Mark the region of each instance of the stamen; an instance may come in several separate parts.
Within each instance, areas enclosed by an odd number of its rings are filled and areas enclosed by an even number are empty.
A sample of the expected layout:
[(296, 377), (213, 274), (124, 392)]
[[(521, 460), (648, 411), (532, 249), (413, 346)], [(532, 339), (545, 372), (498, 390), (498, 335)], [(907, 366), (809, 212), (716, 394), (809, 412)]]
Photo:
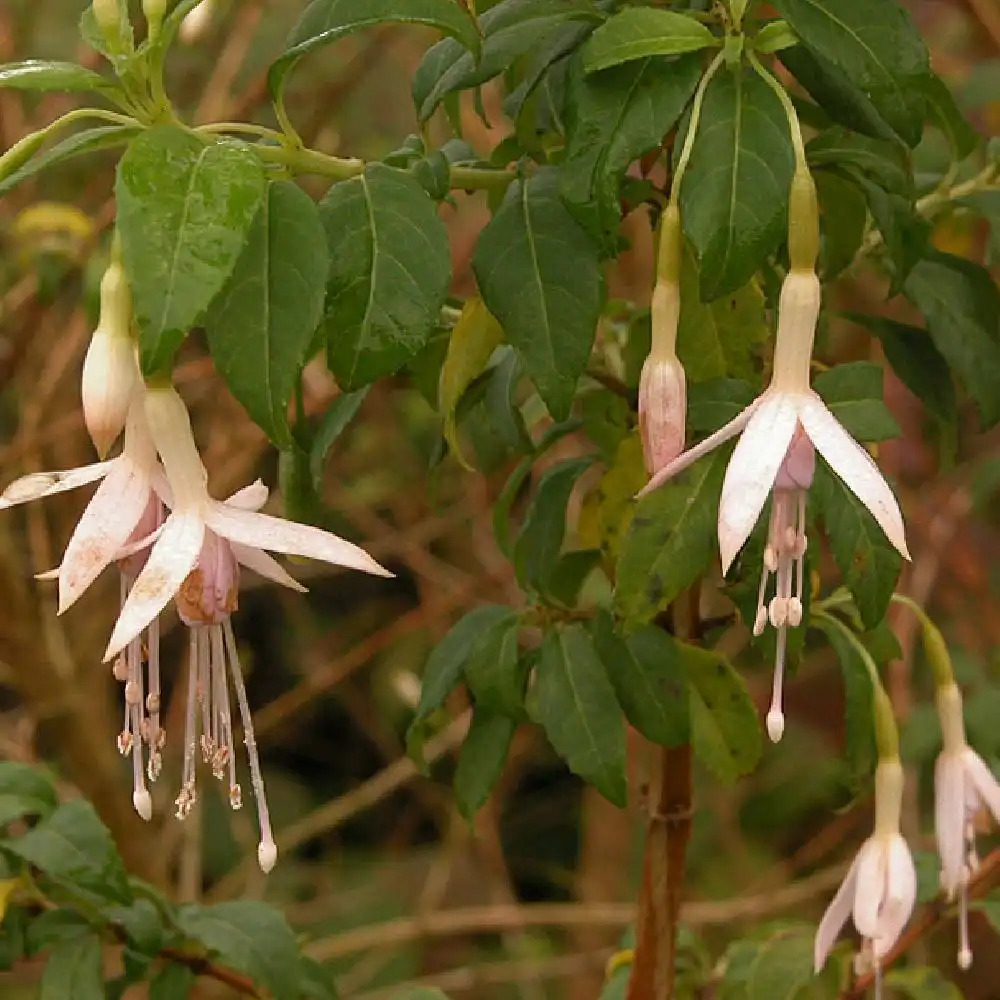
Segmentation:
[(968, 920), (968, 880), (967, 876), (963, 879), (960, 891), (959, 924), (959, 947), (957, 957), (957, 964), (961, 970), (966, 971), (971, 967), (973, 958), (970, 946)]
[(769, 737), (773, 743), (778, 743), (782, 738), (785, 724), (782, 705), (783, 697), (783, 679), (787, 638), (787, 628), (780, 627), (777, 634), (776, 659), (773, 680), (771, 703), (766, 718), (766, 725)]
[(257, 806), (261, 837), (258, 849), (258, 861), (262, 871), (266, 873), (272, 870), (277, 860), (277, 850), (271, 829), (264, 785), (260, 767), (257, 749), (249, 706), (236, 644), (230, 621), (227, 617), (222, 623), (230, 664), (230, 668), (244, 731), (244, 740), (247, 750), (251, 781)]
[(175, 801), (177, 818), (181, 820), (187, 818), (197, 799), (195, 768), (195, 756), (197, 745), (196, 727), (198, 656), (199, 644), (198, 629), (193, 627), (189, 631), (189, 654), (188, 687), (181, 786), (179, 794)]
[(149, 757), (147, 765), (147, 774), (150, 781), (155, 783), (162, 770), (162, 749), (165, 744), (166, 733), (160, 726), (161, 694), (161, 686), (159, 652), (159, 619), (155, 618), (148, 628), (148, 683), (149, 693), (146, 700), (146, 707), (149, 714)]

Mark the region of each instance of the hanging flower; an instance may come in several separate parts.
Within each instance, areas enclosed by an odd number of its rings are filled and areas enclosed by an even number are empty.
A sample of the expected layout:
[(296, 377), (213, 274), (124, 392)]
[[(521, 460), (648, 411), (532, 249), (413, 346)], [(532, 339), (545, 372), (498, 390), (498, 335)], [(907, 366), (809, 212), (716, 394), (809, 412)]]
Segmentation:
[(958, 895), (960, 901), (958, 965), (967, 970), (972, 962), (968, 928), (968, 883), (979, 864), (975, 841), (975, 819), (985, 805), (1000, 824), (1000, 785), (980, 756), (967, 745), (965, 734), (961, 694), (955, 683), (937, 688), (936, 698), (943, 739), (943, 749), (935, 764), (935, 831), (941, 863), (941, 883), (950, 901)]
[(880, 759), (875, 773), (875, 827), (873, 835), (864, 842), (843, 882), (820, 922), (814, 942), (814, 964), (816, 973), (822, 969), (840, 931), (850, 915), (863, 942), (856, 966), (859, 973), (873, 967), (876, 974), (876, 997), (880, 995), (880, 962), (896, 943), (912, 912), (916, 898), (916, 872), (908, 846), (899, 832), (903, 785), (903, 771), (898, 759)]

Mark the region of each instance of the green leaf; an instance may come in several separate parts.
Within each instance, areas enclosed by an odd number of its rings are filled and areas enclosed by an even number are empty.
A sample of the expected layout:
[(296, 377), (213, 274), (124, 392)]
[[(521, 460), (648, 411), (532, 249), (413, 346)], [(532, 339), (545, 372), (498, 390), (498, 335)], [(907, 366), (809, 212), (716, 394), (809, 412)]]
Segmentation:
[(233, 393), (254, 420), (279, 447), (291, 445), (287, 411), (296, 380), (309, 355), (314, 332), (322, 317), (329, 263), (324, 230), (314, 201), (292, 181), (271, 182), (231, 277), (210, 308), (205, 325), (214, 362)]
[(520, 616), (510, 609), (508, 614), (492, 622), (482, 630), (464, 664), (463, 670), (465, 679), (476, 700), (476, 704), (489, 711), (517, 718), (523, 713), (526, 673), (518, 659), (518, 639), (520, 627)]
[(796, 1000), (802, 988), (813, 980), (813, 938), (802, 933), (781, 933), (772, 937), (760, 948), (751, 967), (747, 987), (747, 1000)]
[(883, 402), (883, 372), (880, 365), (867, 362), (853, 362), (837, 365), (814, 378), (813, 387), (827, 404), (833, 414), (856, 439), (866, 442), (876, 442), (900, 436), (900, 428)]
[(695, 755), (722, 781), (732, 783), (755, 768), (762, 754), (762, 738), (757, 712), (743, 679), (727, 659), (715, 652), (682, 643), (676, 643), (689, 685), (691, 730), (691, 742)]
[(924, 254), (932, 228), (931, 223), (916, 211), (911, 199), (888, 192), (865, 177), (858, 177), (858, 182), (865, 191), (869, 207), (875, 223), (882, 235), (888, 259), (887, 263), (892, 277), (889, 294), (893, 296), (900, 291), (913, 268)]
[(30, 957), (52, 947), (93, 933), (94, 927), (83, 915), (74, 910), (61, 908), (42, 912), (27, 925), (24, 940), (25, 954)]
[[(955, 205), (972, 209), (988, 221), (990, 228), (990, 236), (988, 248), (988, 262), (991, 266), (1000, 260), (1000, 190), (986, 190), (972, 193), (957, 200)], [(3, 185), (0, 185), (0, 194), (3, 190)]]
[(575, 606), (591, 572), (601, 564), (602, 550), (595, 548), (573, 550), (562, 554), (557, 560), (549, 574), (546, 583), (547, 597), (553, 602), (570, 608)]
[(264, 195), (264, 175), (259, 159), (244, 145), (228, 141), (209, 144), (176, 127), (164, 126), (151, 128), (134, 139), (119, 164), (116, 187), (117, 223), (134, 300), (135, 318), (140, 331), (143, 371), (149, 375), (169, 365), (177, 348), (228, 280), (241, 254)]
[(38, 768), (11, 761), (0, 761), (0, 827), (16, 819), (33, 815), (46, 817), (57, 807), (57, 799), (55, 791), (51, 783)]
[(459, 401), (467, 388), (484, 370), (495, 349), (503, 340), (503, 330), (478, 296), (473, 296), (465, 301), (459, 320), (451, 332), (444, 364), (441, 370), (439, 388), (439, 407), (444, 423), (444, 434), (451, 450), (460, 463), (468, 467), (461, 451), (456, 420)]
[(687, 399), (687, 430), (699, 434), (709, 434), (719, 429), (745, 409), (753, 400), (756, 394), (749, 382), (740, 379), (715, 378), (689, 385)]
[(824, 170), (815, 170), (813, 174), (822, 217), (822, 244), (820, 254), (820, 273), (825, 281), (831, 281), (851, 265), (863, 243), (868, 220), (867, 202), (864, 191), (853, 181), (836, 173)]
[(902, 557), (889, 542), (865, 506), (825, 464), (821, 461), (817, 466), (812, 493), (823, 518), (833, 554), (846, 585), (854, 597), (862, 620), (868, 628), (875, 628), (884, 616), (902, 564)]
[(626, 795), (624, 719), (606, 672), (586, 630), (579, 624), (548, 632), (542, 644), (540, 661), (536, 670), (534, 689), (537, 720), (543, 727), (552, 745), (572, 771), (593, 785), (615, 805), (625, 806)]
[(645, 626), (630, 635), (627, 642), (615, 634), (611, 616), (601, 612), (593, 621), (594, 641), (621, 706), (630, 723), (649, 740), (663, 746), (680, 746), (690, 740), (689, 701), (686, 690), (686, 677), (678, 643), (659, 628)]
[(149, 1000), (187, 1000), (197, 977), (188, 967), (177, 964), (166, 964), (150, 982), (149, 991)]
[(928, 117), (947, 139), (955, 161), (961, 161), (977, 149), (980, 143), (980, 136), (964, 116), (949, 88), (936, 74), (930, 73), (922, 84)]
[(812, 54), (829, 60), (864, 94), (883, 119), (912, 147), (920, 141), (924, 116), (924, 101), (921, 89), (929, 74), (929, 61), (926, 47), (910, 16), (897, 0), (840, 0), (835, 4), (814, 0), (774, 0), (774, 6), (787, 21)]
[(719, 71), (707, 88), (698, 132), (681, 192), (681, 209), (685, 231), (698, 252), (701, 269), (700, 282), (701, 298), (708, 301), (734, 291), (747, 283), (767, 256), (780, 246), (785, 230), (789, 187), (793, 169), (793, 156), (786, 118), (777, 96), (757, 74), (747, 70), (740, 72)]
[(517, 723), (507, 716), (494, 712), (477, 704), (469, 731), (460, 751), (454, 778), (454, 790), (458, 807), (463, 816), (470, 821), (478, 810), (484, 805), (503, 770)]
[(65, 941), (53, 949), (43, 971), (37, 1000), (105, 1000), (101, 941), (95, 933)]
[(0, 64), (0, 88), (30, 91), (51, 92), (55, 91), (74, 92), (106, 91), (115, 89), (114, 82), (84, 67), (68, 62), (41, 60), (27, 60), (14, 63)]
[(91, 805), (83, 800), (75, 800), (61, 805), (43, 822), (38, 824), (22, 836), (4, 843), (5, 850), (38, 868), (51, 878), (75, 884), (101, 897), (128, 904), (132, 897), (123, 863), (117, 852), (110, 834)]
[(480, 85), (510, 68), (515, 62), (532, 50), (545, 48), (569, 20), (601, 21), (603, 17), (590, 0), (502, 0), (479, 17), (479, 27), (483, 34), (482, 51), (478, 55), (454, 39), (444, 39), (426, 52), (413, 78), (412, 93), (419, 120), (425, 122), (449, 94)]
[(684, 14), (652, 8), (636, 7), (623, 10), (597, 29), (585, 46), (583, 52), (585, 70), (589, 73), (651, 56), (669, 56), (692, 52), (719, 45), (720, 41), (705, 25)]
[(287, 74), (301, 57), (348, 34), (384, 23), (407, 23), (432, 27), (454, 38), (465, 48), (478, 52), (480, 40), (475, 21), (461, 5), (449, 0), (409, 0), (402, 4), (397, 0), (314, 0), (302, 15), (287, 41), (285, 52), (269, 67), (268, 86), (272, 96), (280, 95)]
[(502, 325), (507, 339), (523, 357), (528, 371), (555, 420), (564, 420), (569, 414), (577, 382), (589, 359), (605, 290), (597, 247), (560, 201), (554, 173), (545, 171), (526, 182), (514, 182), (497, 215), (481, 232), (472, 265), (486, 306)]
[(667, 606), (707, 568), (717, 550), (718, 503), (730, 449), (723, 449), (696, 463), (685, 473), (640, 500), (622, 546), (618, 564), (615, 597), (616, 612), (630, 624), (647, 623)]
[(352, 393), (343, 393), (335, 399), (321, 419), (315, 433), (309, 455), (310, 474), (314, 490), (319, 493), (322, 487), (325, 462), (335, 442), (357, 414), (369, 391), (369, 386)]
[(330, 969), (308, 956), (302, 956), (300, 960), (301, 991), (305, 1000), (337, 1000), (339, 996), (333, 974)]
[(836, 167), (864, 174), (887, 192), (902, 195), (911, 195), (913, 188), (912, 170), (906, 150), (897, 143), (857, 134), (838, 126), (826, 130), (809, 141), (806, 147), (808, 161), (811, 167)]
[(780, 20), (774, 20), (765, 24), (752, 39), (753, 50), (761, 54), (771, 54), (799, 44), (799, 40), (787, 22)]
[(178, 917), (178, 928), (188, 937), (198, 942), (225, 964), (249, 976), (272, 993), (276, 1000), (299, 1000), (299, 955), (295, 937), (284, 916), (275, 908), (254, 901), (231, 901), (205, 907), (194, 905), (181, 908)]
[(680, 310), (677, 338), (677, 351), (690, 384), (729, 375), (738, 378), (751, 378), (755, 372), (753, 352), (769, 338), (769, 329), (765, 321), (764, 296), (756, 280), (752, 279), (735, 291), (728, 292), (710, 302), (703, 302), (699, 293), (699, 266), (687, 246), (682, 256)]
[(977, 405), (983, 427), (988, 428), (1000, 421), (1000, 332), (1000, 292), (989, 273), (983, 268), (957, 256), (933, 251), (914, 267), (904, 286), (904, 294), (924, 315), (934, 344), (963, 383)]
[(955, 984), (944, 977), (938, 969), (930, 967), (918, 967), (903, 969), (892, 969), (885, 974), (884, 981), (886, 987), (913, 1000), (963, 1000), (963, 995)]
[(514, 564), (518, 580), (524, 588), (545, 594), (547, 577), (551, 572), (560, 553), (565, 533), (567, 503), (576, 481), (593, 464), (590, 456), (563, 462), (546, 470), (540, 478), (538, 488), (527, 512), (523, 526), (514, 547)]
[[(658, 146), (678, 119), (692, 95), (701, 74), (700, 58), (694, 54), (674, 60), (651, 58), (589, 77), (577, 71), (570, 76), (566, 152), (560, 167), (561, 194), (577, 220), (612, 251), (621, 220), (620, 185), (627, 168), (637, 157)], [(626, 12), (668, 13), (637, 7)]]
[(51, 167), (81, 155), (126, 144), (141, 132), (140, 127), (113, 125), (83, 130), (72, 135), (34, 156), (25, 164), (4, 177), (0, 178), (0, 197), (24, 181)]
[(324, 324), (328, 340), (330, 368), (344, 388), (353, 390), (395, 371), (424, 346), (437, 325), (451, 279), (451, 256), (446, 232), (436, 208), (418, 181), (406, 173), (374, 162), (358, 177), (334, 185), (318, 206), (329, 245), (331, 263)]
[(994, 932), (1000, 933), (1000, 899), (995, 896), (977, 901), (972, 905), (975, 909), (983, 913)]

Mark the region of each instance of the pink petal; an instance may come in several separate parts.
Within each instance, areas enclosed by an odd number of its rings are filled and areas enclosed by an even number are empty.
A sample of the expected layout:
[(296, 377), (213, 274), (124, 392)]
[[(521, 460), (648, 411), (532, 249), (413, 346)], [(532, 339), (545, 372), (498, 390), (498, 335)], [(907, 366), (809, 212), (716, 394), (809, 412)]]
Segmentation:
[(1000, 823), (1000, 785), (981, 757), (969, 748), (965, 749), (961, 759), (966, 778), (970, 781), (981, 799), (986, 805), (997, 823)]
[(168, 518), (146, 564), (129, 593), (109, 642), (104, 659), (108, 661), (137, 636), (162, 612), (196, 564), (205, 533), (205, 524), (200, 515), (192, 513), (174, 513)]
[(960, 886), (964, 865), (964, 835), (965, 813), (964, 778), (961, 755), (955, 753), (943, 752), (938, 756), (935, 766), (934, 786), (935, 790), (935, 831), (942, 870), (942, 886), (950, 899)]
[(657, 472), (648, 483), (636, 496), (640, 497), (656, 489), (691, 465), (696, 461), (739, 433), (746, 425), (764, 397), (762, 396), (750, 404), (728, 423), (697, 445), (684, 452)]
[(244, 510), (259, 511), (267, 501), (269, 493), (267, 488), (259, 478), (253, 483), (244, 487), (226, 499), (225, 503), (232, 507)]
[(29, 474), (11, 483), (0, 495), (0, 510), (73, 489), (100, 479), (107, 475), (120, 459), (106, 461), (68, 470)]
[(823, 916), (817, 929), (814, 944), (814, 968), (817, 973), (823, 968), (830, 951), (851, 912), (855, 894), (860, 856), (860, 852), (855, 858), (845, 878)]
[(232, 551), (239, 563), (267, 579), (293, 590), (304, 593), (308, 589), (288, 574), (279, 563), (262, 550), (231, 541)]
[(67, 611), (105, 568), (115, 559), (143, 515), (150, 496), (150, 483), (147, 471), (132, 462), (123, 460), (115, 464), (97, 490), (80, 519), (66, 548), (59, 577), (59, 614)]
[(204, 518), (209, 528), (227, 539), (250, 547), (288, 554), (304, 556), (337, 565), (387, 577), (393, 576), (362, 549), (334, 534), (313, 526), (301, 524), (268, 515), (231, 508), (222, 503), (212, 502)]
[(756, 524), (789, 446), (797, 425), (797, 395), (779, 392), (766, 393), (752, 415), (728, 465), (721, 495), (719, 510), (719, 541), (723, 573), (727, 572), (733, 560), (746, 541)]
[(885, 891), (885, 897), (879, 915), (877, 932), (873, 937), (873, 952), (876, 959), (884, 957), (896, 943), (911, 915), (916, 901), (917, 881), (915, 868), (910, 851), (904, 839), (899, 835), (893, 835), (888, 846)]
[(896, 499), (877, 466), (867, 451), (850, 436), (815, 393), (810, 392), (805, 398), (800, 408), (799, 419), (816, 448), (840, 478), (871, 513), (892, 545), (906, 558), (910, 558), (906, 543), (903, 519)]
[(868, 839), (863, 845), (858, 855), (857, 886), (853, 907), (853, 919), (855, 926), (863, 938), (875, 938), (879, 931), (879, 914), (884, 898), (886, 887), (887, 862), (885, 838), (877, 835)]

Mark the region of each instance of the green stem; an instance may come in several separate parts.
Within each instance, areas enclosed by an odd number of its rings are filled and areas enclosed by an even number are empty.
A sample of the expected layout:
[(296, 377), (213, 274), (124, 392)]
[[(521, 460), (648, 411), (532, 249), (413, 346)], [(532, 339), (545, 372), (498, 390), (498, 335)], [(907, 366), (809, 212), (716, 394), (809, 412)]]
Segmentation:
[(229, 133), (253, 135), (278, 142), (283, 140), (283, 134), (268, 127), (251, 123), (233, 122), (218, 122), (194, 127), (196, 132), (214, 134), (224, 134)]
[(932, 670), (935, 686), (940, 689), (955, 685), (955, 680), (951, 658), (942, 634), (936, 625), (919, 604), (907, 595), (893, 593), (891, 598), (892, 602), (908, 608), (917, 618), (921, 626), (924, 649)]
[(753, 69), (772, 90), (781, 102), (789, 127), (797, 166), (808, 170), (804, 142), (798, 116), (790, 97), (785, 89), (777, 79), (762, 65), (753, 51), (748, 49), (747, 56)]
[(81, 108), (72, 111), (56, 119), (48, 126), (44, 130), (47, 135), (52, 131), (56, 131), (70, 124), (89, 119), (94, 119), (122, 125), (137, 126), (141, 124), (137, 119), (131, 116), (94, 108)]
[(682, 180), (692, 153), (694, 143), (699, 125), (703, 101), (707, 87), (712, 78), (724, 61), (724, 53), (720, 51), (712, 61), (699, 82), (694, 96), (689, 124), (687, 131), (671, 184), (670, 204), (676, 206), (678, 202)]

